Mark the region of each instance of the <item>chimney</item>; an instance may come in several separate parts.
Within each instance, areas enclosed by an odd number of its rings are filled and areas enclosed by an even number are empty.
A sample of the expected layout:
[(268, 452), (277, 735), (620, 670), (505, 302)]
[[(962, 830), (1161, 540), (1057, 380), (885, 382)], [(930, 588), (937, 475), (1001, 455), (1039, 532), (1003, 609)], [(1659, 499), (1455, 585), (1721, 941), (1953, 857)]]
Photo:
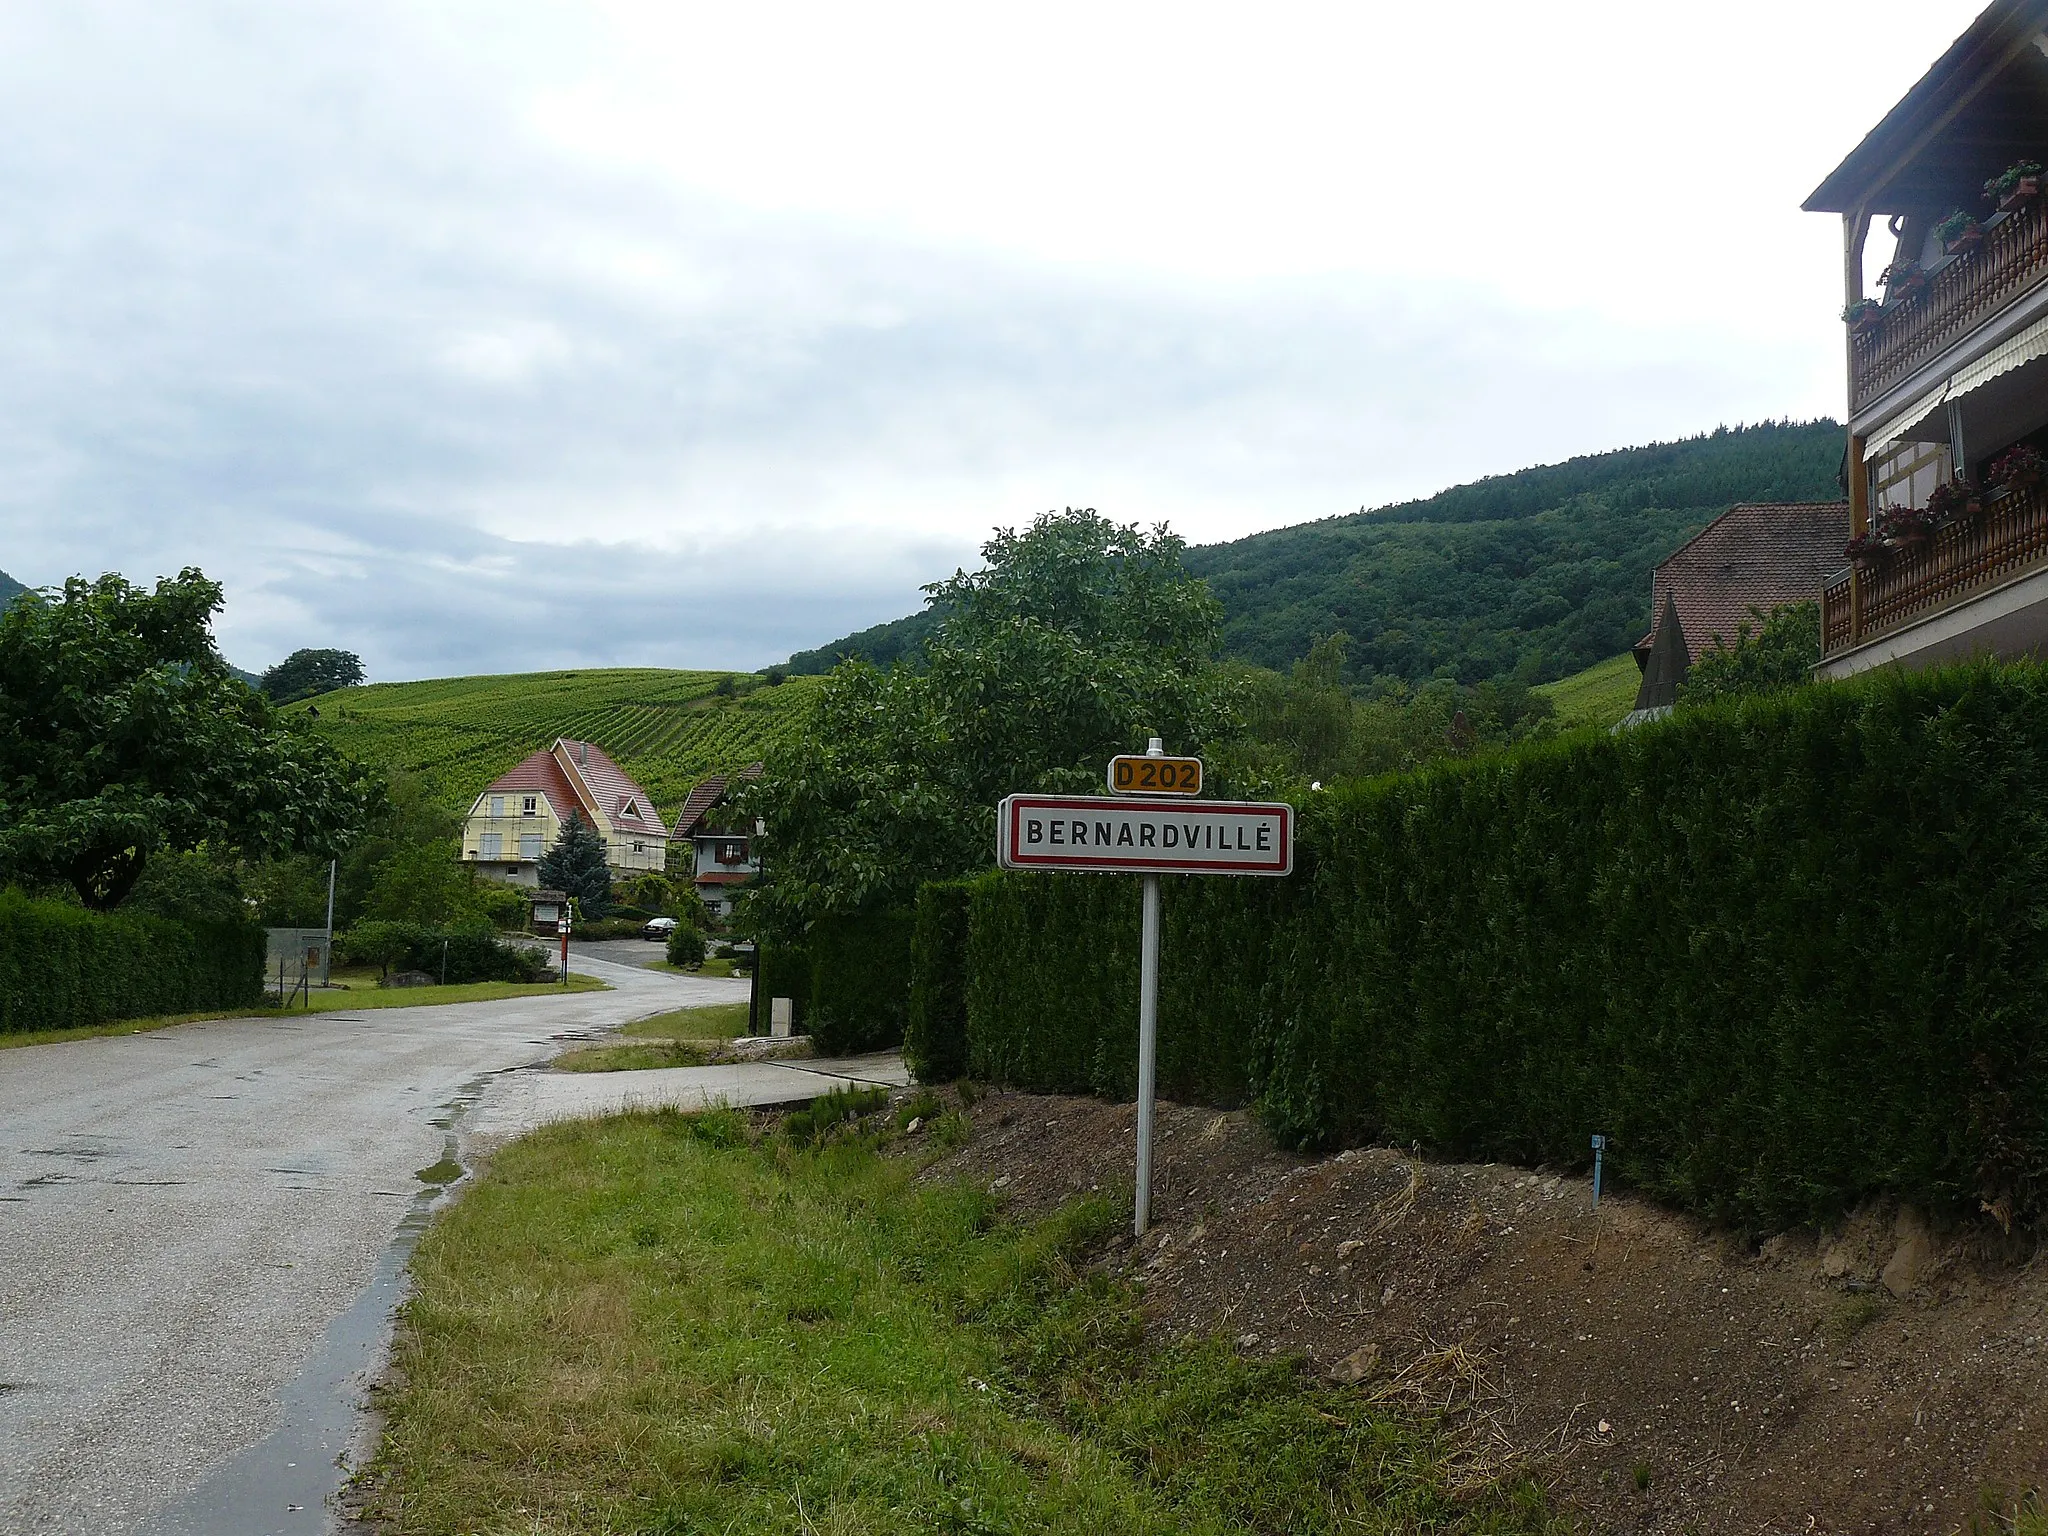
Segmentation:
[(587, 758), (588, 742), (578, 742), (577, 753), (579, 766), (587, 766)]

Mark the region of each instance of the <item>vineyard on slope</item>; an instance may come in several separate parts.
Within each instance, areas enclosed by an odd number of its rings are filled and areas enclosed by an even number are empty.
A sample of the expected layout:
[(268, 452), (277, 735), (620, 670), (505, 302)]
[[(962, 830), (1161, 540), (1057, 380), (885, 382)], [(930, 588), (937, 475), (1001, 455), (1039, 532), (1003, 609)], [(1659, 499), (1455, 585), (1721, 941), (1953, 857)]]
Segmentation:
[[(376, 767), (420, 773), (433, 780), (438, 800), (463, 813), (486, 784), (530, 753), (563, 736), (595, 742), (652, 795), (665, 820), (671, 817), (690, 788), (705, 776), (746, 766), (801, 730), (822, 679), (798, 677), (772, 688), (744, 675), (657, 669), (606, 669), (376, 684), (343, 690), (294, 706), (294, 712), (318, 708), (317, 727), (341, 752)], [(726, 697), (714, 691), (730, 675), (740, 691)]]

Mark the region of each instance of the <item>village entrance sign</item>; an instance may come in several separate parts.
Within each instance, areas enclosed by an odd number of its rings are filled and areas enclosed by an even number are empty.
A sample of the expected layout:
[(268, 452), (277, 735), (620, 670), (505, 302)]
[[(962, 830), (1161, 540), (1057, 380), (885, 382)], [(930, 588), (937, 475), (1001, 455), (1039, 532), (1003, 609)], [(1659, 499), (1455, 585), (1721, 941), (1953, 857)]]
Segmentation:
[(1167, 757), (1155, 736), (1146, 755), (1114, 758), (1105, 774), (1114, 796), (1010, 795), (998, 806), (998, 863), (1004, 869), (1139, 874), (1143, 876), (1140, 982), (1137, 1155), (1134, 1232), (1142, 1237), (1149, 1225), (1156, 1048), (1161, 874), (1286, 876), (1292, 871), (1294, 810), (1287, 804), (1193, 800), (1205, 779), (1199, 759)]

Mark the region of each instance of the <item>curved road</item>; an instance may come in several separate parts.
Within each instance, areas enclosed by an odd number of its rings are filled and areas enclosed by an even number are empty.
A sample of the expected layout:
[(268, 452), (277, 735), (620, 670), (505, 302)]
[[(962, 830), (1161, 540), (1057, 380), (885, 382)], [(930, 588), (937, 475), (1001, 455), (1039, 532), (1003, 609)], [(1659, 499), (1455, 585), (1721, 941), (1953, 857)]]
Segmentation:
[[(616, 990), (496, 1002), (197, 1023), (147, 1034), (0, 1050), (0, 1532), (234, 1536), (333, 1529), (323, 1501), (337, 1480), (333, 1459), (362, 1435), (351, 1401), (383, 1349), (403, 1259), (435, 1193), (414, 1176), (455, 1151), (464, 1126), (482, 1118), (500, 1135), (552, 1116), (535, 1102), (535, 1085), (575, 1084), (573, 1075), (535, 1073), (563, 1044), (666, 1009), (745, 998), (746, 982), (677, 976), (580, 956), (574, 968), (603, 976)], [(736, 1083), (735, 1102), (777, 1102), (777, 1093)], [(611, 1074), (618, 1079), (682, 1078), (672, 1074)]]

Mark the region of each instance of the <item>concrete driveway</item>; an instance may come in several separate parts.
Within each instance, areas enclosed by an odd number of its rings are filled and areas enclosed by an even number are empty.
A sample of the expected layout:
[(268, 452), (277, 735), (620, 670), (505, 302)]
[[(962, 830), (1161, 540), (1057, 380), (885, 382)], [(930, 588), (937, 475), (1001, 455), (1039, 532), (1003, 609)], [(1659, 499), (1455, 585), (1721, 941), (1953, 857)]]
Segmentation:
[[(534, 1070), (564, 1044), (665, 1009), (745, 998), (745, 981), (687, 977), (578, 958), (574, 969), (603, 975), (617, 990), (499, 1002), (203, 1023), (148, 1034), (0, 1051), (0, 1532), (232, 1536), (331, 1531), (336, 1457), (361, 1450), (360, 1386), (381, 1360), (406, 1258), (439, 1192), (414, 1176), (446, 1157), (462, 1160), (464, 1135), (480, 1120), (498, 1137), (555, 1115), (529, 1085), (583, 1080)], [(766, 1084), (734, 1084), (723, 1092), (730, 1102), (794, 1100), (784, 1067)]]

